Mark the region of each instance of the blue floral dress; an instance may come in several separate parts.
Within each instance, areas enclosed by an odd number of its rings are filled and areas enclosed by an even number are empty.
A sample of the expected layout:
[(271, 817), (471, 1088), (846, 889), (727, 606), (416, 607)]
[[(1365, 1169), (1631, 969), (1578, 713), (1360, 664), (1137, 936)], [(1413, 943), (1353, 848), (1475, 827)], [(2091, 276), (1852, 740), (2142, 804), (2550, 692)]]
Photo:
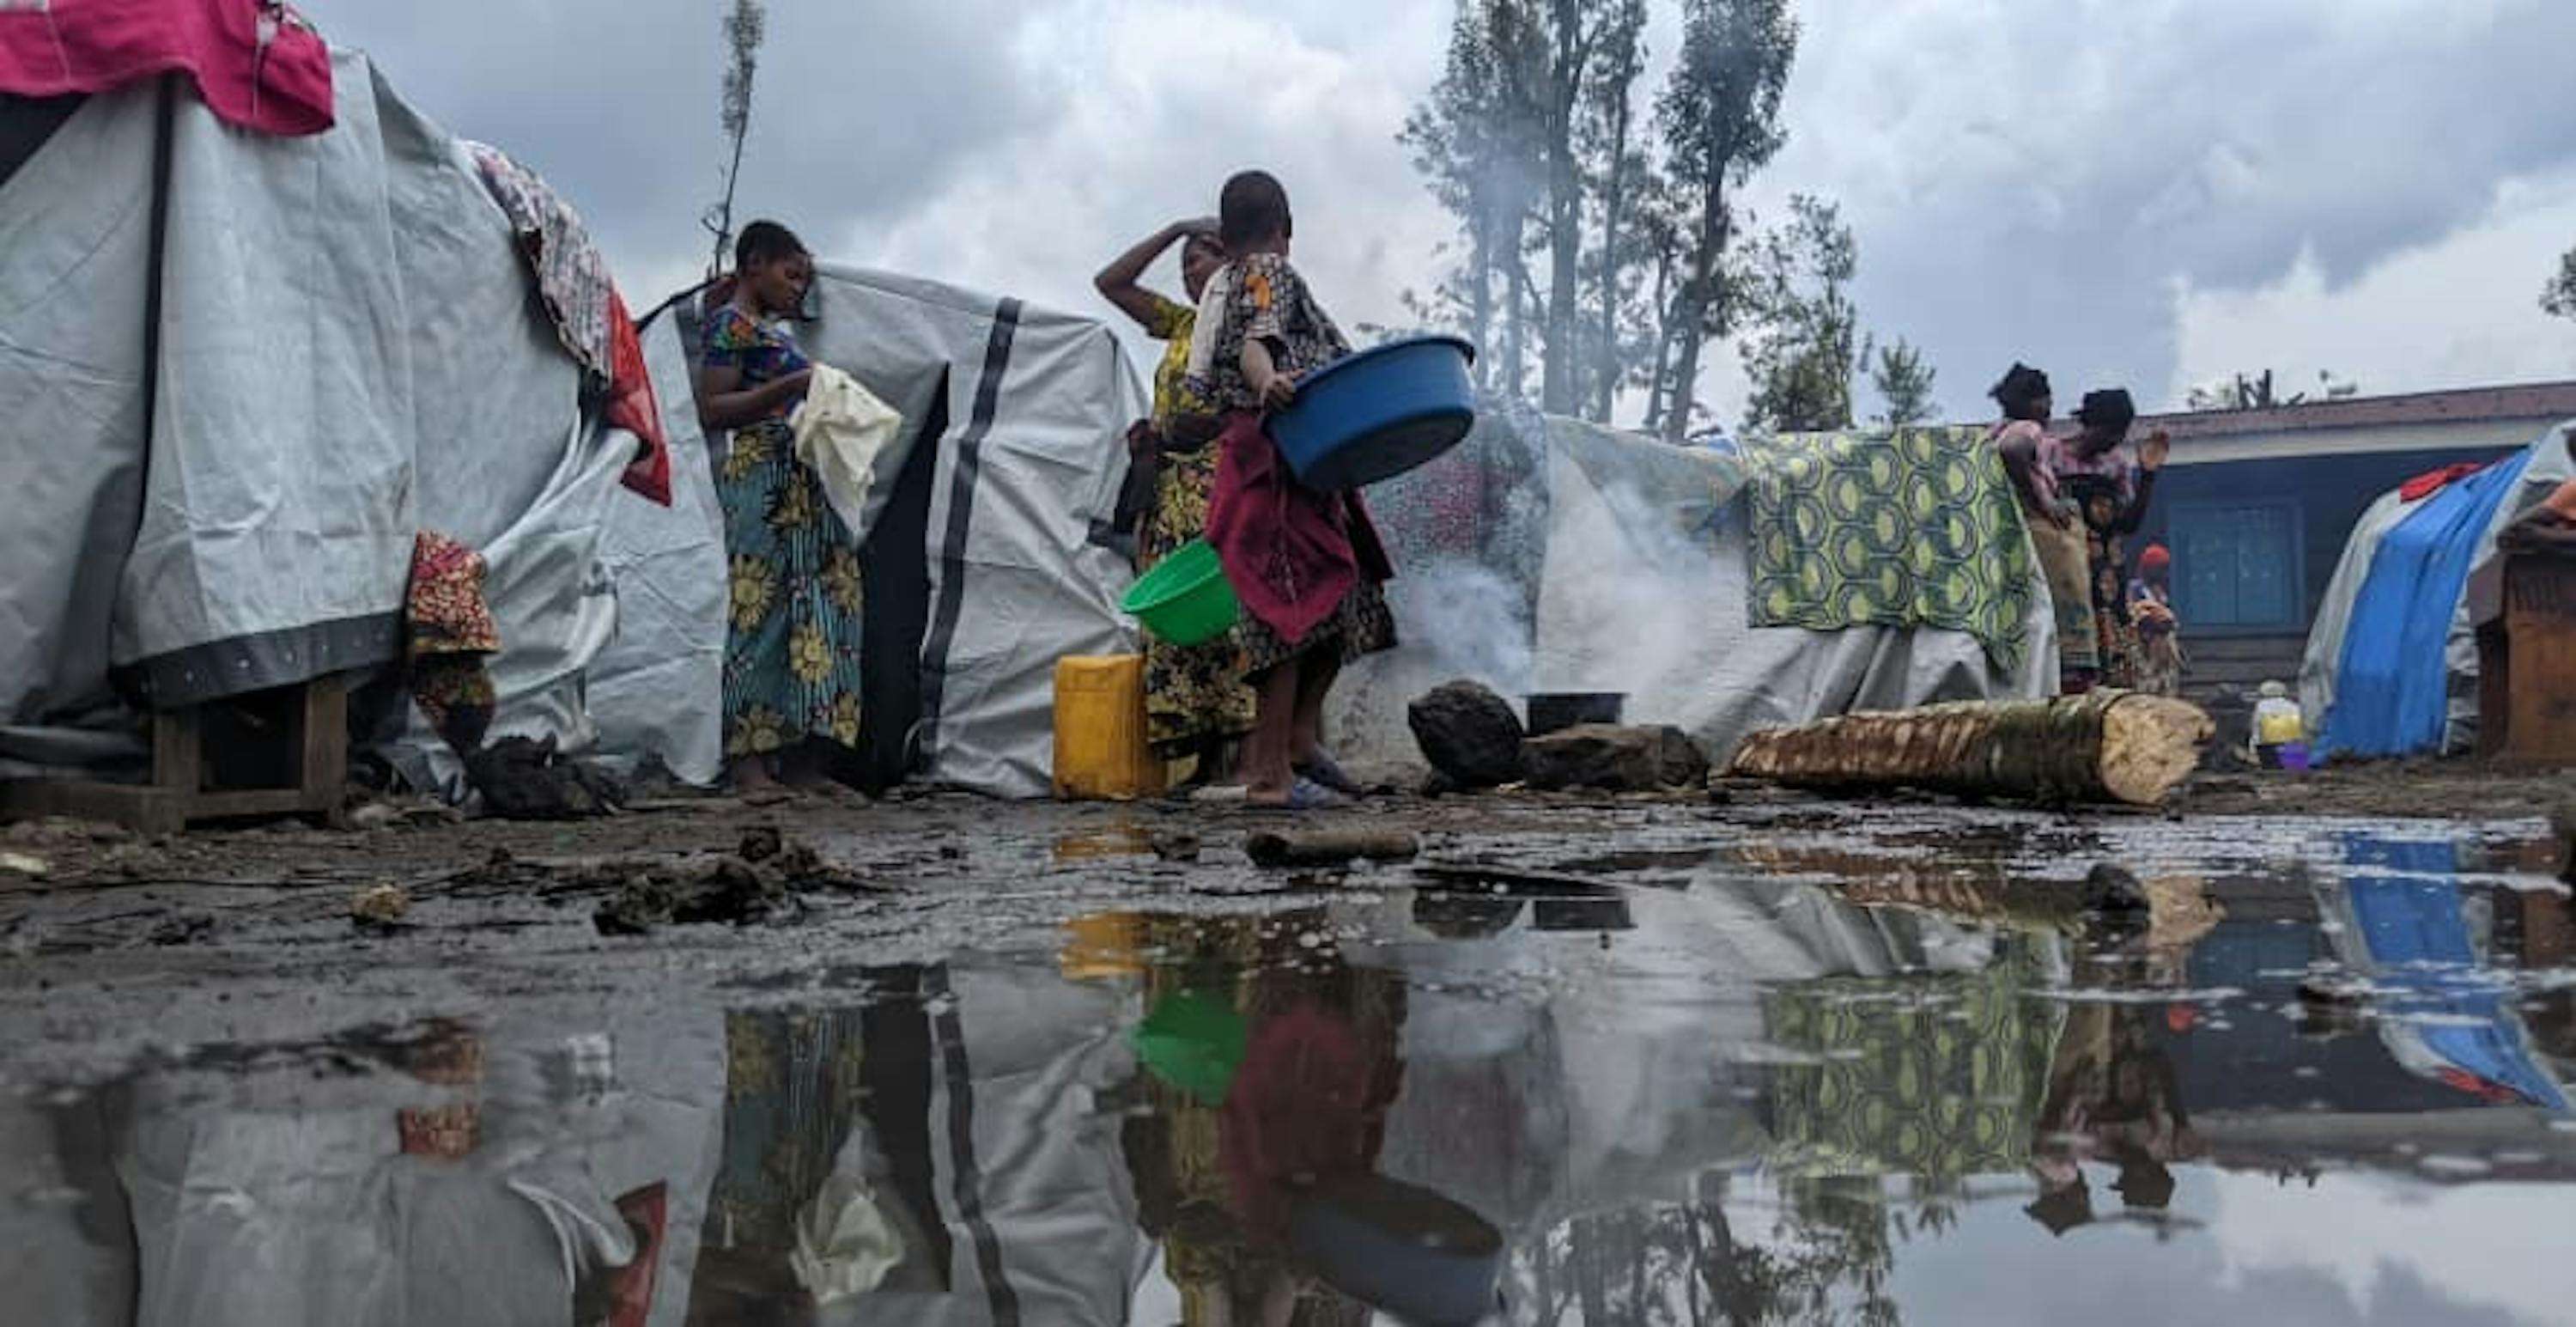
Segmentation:
[[(857, 542), (825, 500), (816, 474), (796, 461), (789, 424), (792, 402), (780, 405), (769, 417), (736, 430), (719, 470), (718, 493), (726, 521), (730, 615), (722, 688), (726, 753), (732, 758), (773, 753), (812, 737), (854, 748), (859, 737), (862, 692), (860, 657), (863, 588)], [(728, 304), (710, 317), (702, 356), (708, 368), (738, 368), (745, 389), (803, 370), (811, 363), (781, 328), (763, 324)]]

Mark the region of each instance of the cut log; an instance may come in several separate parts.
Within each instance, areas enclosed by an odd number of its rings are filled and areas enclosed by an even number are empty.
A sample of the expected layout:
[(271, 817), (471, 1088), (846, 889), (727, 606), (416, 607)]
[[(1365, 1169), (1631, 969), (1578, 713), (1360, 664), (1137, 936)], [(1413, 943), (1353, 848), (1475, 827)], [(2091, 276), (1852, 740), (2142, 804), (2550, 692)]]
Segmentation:
[(2097, 691), (2086, 695), (2039, 701), (1963, 702), (1895, 712), (1855, 714), (1753, 734), (1740, 747), (1729, 773), (1807, 787), (1862, 789), (1913, 787), (1958, 794), (2055, 802), (2115, 802), (2145, 806), (2160, 805), (2195, 768), (2215, 729), (2207, 713), (2184, 701), (2117, 691)]

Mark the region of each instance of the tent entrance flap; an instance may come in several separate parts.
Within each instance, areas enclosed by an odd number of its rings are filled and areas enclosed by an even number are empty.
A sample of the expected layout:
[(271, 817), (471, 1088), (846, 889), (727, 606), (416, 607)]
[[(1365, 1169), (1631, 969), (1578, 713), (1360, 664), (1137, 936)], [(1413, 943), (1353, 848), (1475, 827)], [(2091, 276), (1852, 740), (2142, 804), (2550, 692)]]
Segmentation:
[(916, 769), (918, 754), (912, 741), (923, 710), (923, 651), (931, 615), (928, 539), (931, 499), (948, 428), (948, 374), (942, 371), (909, 451), (860, 553), (865, 596), (862, 613), (862, 668), (864, 696), (855, 782), (872, 797), (903, 781)]

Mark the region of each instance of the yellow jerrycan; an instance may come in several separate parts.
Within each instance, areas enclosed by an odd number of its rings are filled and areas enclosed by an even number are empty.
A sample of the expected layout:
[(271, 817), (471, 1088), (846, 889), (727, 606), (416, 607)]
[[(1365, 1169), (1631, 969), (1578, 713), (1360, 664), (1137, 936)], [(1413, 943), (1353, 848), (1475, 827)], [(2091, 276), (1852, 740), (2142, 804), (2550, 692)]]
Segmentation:
[(1069, 656), (1058, 659), (1054, 682), (1053, 788), (1060, 799), (1127, 801), (1160, 793), (1165, 788), (1166, 768), (1154, 755), (1147, 740), (1143, 655)]

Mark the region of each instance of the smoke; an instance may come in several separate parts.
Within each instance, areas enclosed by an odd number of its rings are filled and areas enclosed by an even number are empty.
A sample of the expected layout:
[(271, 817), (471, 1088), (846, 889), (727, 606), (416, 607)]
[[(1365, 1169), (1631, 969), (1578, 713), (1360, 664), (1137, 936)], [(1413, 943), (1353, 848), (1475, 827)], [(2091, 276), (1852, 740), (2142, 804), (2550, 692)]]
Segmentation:
[(1409, 702), (1445, 682), (1462, 679), (1479, 682), (1514, 700), (1531, 689), (1533, 635), (1527, 588), (1495, 570), (1468, 560), (1441, 557), (1422, 567), (1405, 566), (1386, 589), (1401, 641), (1398, 649), (1354, 663), (1335, 690), (1330, 728), (1334, 748), (1344, 761), (1380, 772), (1417, 769), (1423, 764), (1406, 718)]
[[(1725, 705), (1718, 657), (1745, 637), (1745, 584), (1732, 472), (1708, 455), (1537, 414), (1525, 406), (1488, 397), (1476, 435), (1450, 457), (1370, 494), (1400, 572), (1388, 590), (1403, 646), (1353, 666), (1335, 695), (1332, 740), (1346, 759), (1380, 769), (1420, 767), (1406, 718), (1408, 701), (1443, 682), (1477, 681), (1516, 701), (1533, 692), (1624, 693), (1630, 722), (1672, 724), (1699, 734)], [(1580, 463), (1548, 440), (1551, 428), (1586, 432)]]
[(1745, 587), (1740, 572), (1727, 574), (1719, 541), (1731, 508), (1718, 501), (1676, 506), (1672, 492), (1650, 501), (1638, 479), (1623, 477), (1606, 486), (1564, 484), (1554, 493), (1549, 543), (1538, 603), (1540, 645), (1533, 663), (1537, 689), (1552, 692), (1613, 692), (1626, 694), (1625, 717), (1630, 723), (1675, 725), (1696, 732), (1715, 707), (1716, 653), (1729, 635), (1742, 637)]

